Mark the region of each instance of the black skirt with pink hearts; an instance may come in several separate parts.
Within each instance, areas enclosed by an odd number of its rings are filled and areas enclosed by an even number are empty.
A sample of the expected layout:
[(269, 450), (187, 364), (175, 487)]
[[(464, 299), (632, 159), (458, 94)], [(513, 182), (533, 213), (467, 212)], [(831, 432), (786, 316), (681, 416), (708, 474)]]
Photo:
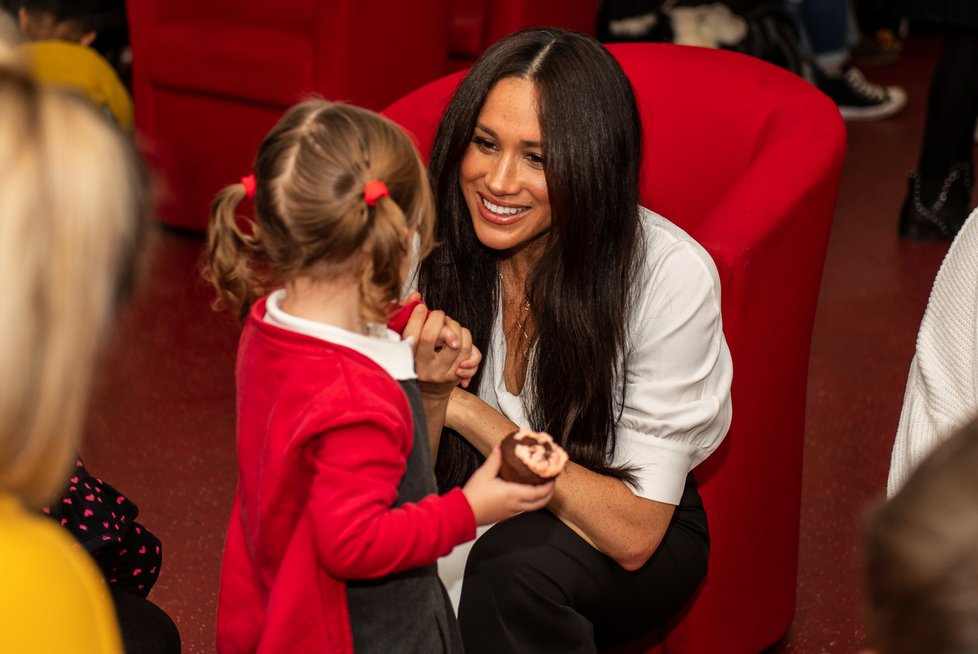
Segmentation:
[(146, 597), (159, 575), (162, 559), (162, 548), (160, 540), (136, 521), (138, 507), (108, 483), (91, 475), (79, 457), (66, 488), (58, 501), (43, 509), (44, 513), (67, 529), (95, 560), (109, 585), (114, 589), (131, 591)]

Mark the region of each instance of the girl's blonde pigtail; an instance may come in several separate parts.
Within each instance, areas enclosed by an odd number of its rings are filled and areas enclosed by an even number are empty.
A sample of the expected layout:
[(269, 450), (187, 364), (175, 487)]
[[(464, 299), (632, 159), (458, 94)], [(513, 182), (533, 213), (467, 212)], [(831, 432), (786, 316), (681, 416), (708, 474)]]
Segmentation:
[(409, 245), (409, 230), (404, 213), (391, 197), (386, 196), (379, 199), (374, 207), (366, 207), (369, 233), (365, 245), (369, 255), (361, 278), (360, 289), (365, 319), (380, 322), (385, 322), (390, 304), (398, 299), (401, 289), (401, 267)]
[(246, 317), (251, 305), (266, 291), (266, 282), (260, 260), (265, 256), (257, 224), (248, 220), (252, 227), (250, 235), (241, 229), (236, 209), (246, 194), (244, 186), (240, 183), (227, 186), (216, 195), (211, 207), (206, 249), (203, 265), (203, 277), (215, 288), (217, 295), (211, 306), (216, 309), (231, 308), (242, 320)]

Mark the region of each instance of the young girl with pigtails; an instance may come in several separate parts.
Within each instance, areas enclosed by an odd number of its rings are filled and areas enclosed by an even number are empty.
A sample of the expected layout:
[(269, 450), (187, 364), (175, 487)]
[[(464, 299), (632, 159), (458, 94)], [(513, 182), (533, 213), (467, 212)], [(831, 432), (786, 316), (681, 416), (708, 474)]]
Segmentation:
[[(290, 109), (259, 146), (253, 174), (219, 192), (212, 207), (204, 274), (218, 291), (218, 302), (239, 312), (245, 321), (236, 359), (238, 484), (226, 540), (219, 598), (217, 643), (219, 652), (460, 652), (461, 646), (454, 615), (436, 572), (435, 560), (475, 536), (475, 527), (543, 507), (553, 494), (553, 482), (536, 488), (499, 480), (498, 448), (464, 487), (437, 495), (430, 435), (440, 433), (450, 392), (479, 362), (468, 331), (441, 313), (417, 306), (410, 314), (403, 339), (384, 325), (397, 303), (415, 243), (423, 257), (431, 250), (434, 214), (427, 172), (408, 137), (398, 126), (371, 111), (313, 99)], [(244, 197), (253, 196), (256, 220), (250, 233), (241, 229), (234, 210)]]

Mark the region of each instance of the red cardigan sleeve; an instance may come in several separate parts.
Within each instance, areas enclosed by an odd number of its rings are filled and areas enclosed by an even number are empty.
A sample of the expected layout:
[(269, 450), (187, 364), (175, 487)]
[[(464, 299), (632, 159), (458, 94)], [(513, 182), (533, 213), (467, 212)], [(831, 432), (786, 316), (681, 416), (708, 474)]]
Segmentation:
[(314, 531), (317, 556), (330, 575), (342, 579), (360, 579), (377, 577), (432, 563), (458, 545), (475, 537), (475, 519), (467, 500), (458, 487), (443, 496), (432, 494), (416, 503), (407, 503), (392, 509), (397, 496), (397, 487), (404, 473), (409, 443), (405, 443), (405, 434), (411, 431), (385, 411), (365, 411), (361, 408), (319, 435), (309, 448), (316, 471), (307, 508)]

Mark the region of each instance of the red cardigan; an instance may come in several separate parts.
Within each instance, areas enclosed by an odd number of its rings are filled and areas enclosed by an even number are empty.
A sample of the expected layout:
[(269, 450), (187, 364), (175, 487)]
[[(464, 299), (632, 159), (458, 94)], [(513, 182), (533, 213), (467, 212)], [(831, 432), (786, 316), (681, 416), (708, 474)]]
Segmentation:
[(245, 652), (353, 652), (344, 579), (372, 579), (430, 563), (475, 536), (475, 520), (469, 504), (459, 489), (392, 508), (412, 445), (413, 422), (407, 398), (391, 375), (358, 351), (264, 323), (265, 300), (253, 307), (240, 339), (237, 362), (238, 484), (225, 545), (219, 594), (217, 647), (222, 654)]

